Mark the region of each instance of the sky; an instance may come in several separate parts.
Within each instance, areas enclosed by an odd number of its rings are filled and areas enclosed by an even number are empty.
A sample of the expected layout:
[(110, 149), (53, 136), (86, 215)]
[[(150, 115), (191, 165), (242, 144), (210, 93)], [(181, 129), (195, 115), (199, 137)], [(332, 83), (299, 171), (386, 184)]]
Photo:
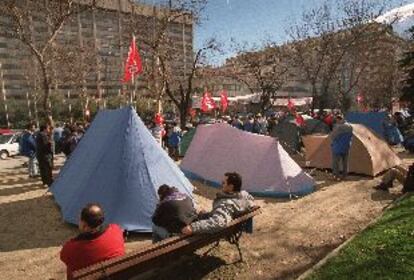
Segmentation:
[[(282, 44), (289, 39), (285, 31), (293, 24), (300, 19), (303, 12), (318, 6), (322, 4), (325, 0), (209, 0), (203, 15), (203, 20), (200, 25), (194, 27), (194, 49), (196, 50), (203, 46), (206, 41), (213, 37), (223, 44), (223, 53), (219, 55), (215, 55), (209, 62), (216, 65), (223, 63), (225, 59), (235, 54), (234, 45), (232, 41), (242, 45), (246, 42), (251, 46), (259, 46), (265, 41), (269, 39), (278, 44)], [(390, 9), (414, 2), (414, 0), (389, 0)], [(152, 4), (160, 2), (169, 2), (166, 0), (142, 0), (148, 3)], [(331, 0), (333, 5), (343, 0)]]

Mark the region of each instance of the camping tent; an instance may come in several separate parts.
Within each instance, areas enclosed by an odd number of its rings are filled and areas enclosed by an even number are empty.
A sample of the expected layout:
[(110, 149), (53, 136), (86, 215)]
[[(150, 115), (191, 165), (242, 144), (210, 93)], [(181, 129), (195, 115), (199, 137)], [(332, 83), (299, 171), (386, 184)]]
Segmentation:
[(290, 154), (296, 153), (300, 151), (302, 146), (301, 136), (311, 134), (328, 134), (330, 131), (329, 127), (323, 122), (319, 120), (315, 119), (305, 119), (305, 125), (302, 127), (298, 126), (293, 116), (289, 116), (276, 125), (274, 127), (270, 132), (271, 137), (276, 137), (285, 150)]
[(292, 117), (287, 117), (276, 125), (273, 128), (270, 132), (270, 136), (277, 138), (277, 139), (285, 150), (290, 154), (293, 154), (299, 152), (302, 145), (300, 137), (301, 133), (300, 129), (295, 122), (295, 119)]
[[(353, 124), (353, 135), (350, 153), (349, 156), (349, 172), (369, 175), (374, 176), (390, 168), (400, 164), (401, 160), (399, 158), (385, 142), (367, 128), (362, 125)], [(305, 148), (307, 165), (312, 167), (323, 168), (331, 168), (332, 163), (331, 156), (331, 138), (327, 135), (312, 135), (308, 136), (304, 136), (303, 141)]]
[(322, 121), (317, 119), (309, 118), (311, 119), (305, 119), (305, 125), (304, 125), (302, 134), (304, 135), (315, 134), (328, 134), (330, 133), (330, 129), (329, 126)]
[(349, 112), (346, 116), (346, 120), (351, 123), (357, 124), (361, 124), (371, 129), (376, 133), (383, 139), (385, 139), (388, 143), (393, 145), (398, 144), (403, 142), (403, 137), (401, 133), (397, 127), (393, 124), (389, 120), (387, 112)]
[(190, 128), (183, 136), (180, 143), (180, 147), (179, 152), (180, 150), (180, 156), (185, 156), (186, 153), (196, 132), (196, 128)]
[(157, 190), (160, 185), (165, 184), (177, 187), (180, 191), (192, 196), (192, 185), (152, 136), (136, 113), (132, 108), (123, 108), (125, 109), (100, 111), (75, 150), (65, 164), (56, 180), (51, 187), (51, 191), (60, 207), (65, 221), (70, 223), (77, 224), (80, 211), (87, 203), (96, 202), (101, 204), (105, 212), (105, 222), (110, 223), (117, 223), (127, 230), (132, 231), (150, 232), (152, 227), (151, 218), (158, 201)]
[(349, 123), (360, 124), (364, 125), (364, 126), (369, 128), (379, 135), (381, 138), (385, 139), (384, 121), (387, 116), (387, 112), (351, 112), (347, 113), (345, 118)]
[(198, 126), (196, 133), (190, 146), (181, 164), (181, 168), (188, 177), (195, 179), (201, 179), (206, 181), (215, 186), (219, 186), (225, 172), (238, 172), (243, 177), (243, 189), (244, 189), (256, 195), (269, 196), (275, 196), (302, 195), (307, 194), (313, 191), (315, 183), (313, 179), (300, 168), (281, 146), (276, 139), (268, 136), (259, 135), (243, 131), (224, 123)]

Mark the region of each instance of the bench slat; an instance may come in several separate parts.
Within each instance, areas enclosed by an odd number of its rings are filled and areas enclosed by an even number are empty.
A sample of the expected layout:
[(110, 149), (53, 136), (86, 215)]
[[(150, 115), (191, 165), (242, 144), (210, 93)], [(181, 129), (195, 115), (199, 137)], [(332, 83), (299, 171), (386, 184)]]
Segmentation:
[(260, 213), (260, 207), (256, 206), (247, 213), (233, 220), (227, 227), (214, 234), (208, 234), (187, 236), (175, 237), (169, 238), (163, 241), (144, 248), (137, 252), (130, 253), (122, 257), (108, 260), (74, 272), (74, 279), (84, 280), (101, 279), (108, 275), (112, 279), (127, 279), (141, 273), (151, 269), (152, 267), (162, 263), (166, 260), (192, 252), (207, 245), (241, 231), (249, 219)]

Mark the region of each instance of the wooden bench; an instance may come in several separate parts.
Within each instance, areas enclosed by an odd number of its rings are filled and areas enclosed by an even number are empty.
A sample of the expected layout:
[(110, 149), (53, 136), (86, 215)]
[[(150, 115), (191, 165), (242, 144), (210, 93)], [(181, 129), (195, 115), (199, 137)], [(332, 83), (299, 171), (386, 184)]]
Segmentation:
[(214, 234), (207, 234), (187, 236), (173, 237), (147, 247), (139, 251), (130, 253), (122, 257), (108, 260), (74, 272), (73, 279), (91, 280), (94, 279), (129, 279), (153, 269), (153, 268), (179, 258), (184, 255), (190, 254), (198, 249), (210, 244), (215, 244), (214, 247), (219, 245), (220, 240), (225, 240), (236, 246), (239, 252), (240, 260), (242, 260), (242, 253), (239, 245), (239, 241), (242, 233), (252, 229), (252, 218), (260, 213), (260, 207), (257, 206), (235, 219), (225, 228)]

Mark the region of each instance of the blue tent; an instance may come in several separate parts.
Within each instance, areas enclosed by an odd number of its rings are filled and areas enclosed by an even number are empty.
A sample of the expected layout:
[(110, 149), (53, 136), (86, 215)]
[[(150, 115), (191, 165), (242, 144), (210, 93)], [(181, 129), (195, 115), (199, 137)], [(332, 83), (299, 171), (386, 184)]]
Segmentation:
[(351, 123), (360, 124), (364, 125), (372, 130), (380, 137), (386, 140), (390, 144), (395, 145), (403, 142), (403, 137), (398, 128), (389, 121), (388, 117), (386, 112), (349, 112), (346, 116), (346, 120)]
[(385, 112), (349, 112), (348, 114), (347, 112), (345, 119), (350, 123), (361, 124), (369, 128), (374, 131), (377, 135), (385, 139), (385, 133), (384, 122), (387, 117), (387, 113)]
[(101, 111), (97, 116), (75, 150), (65, 164), (56, 180), (51, 187), (51, 191), (60, 207), (65, 221), (74, 224), (78, 223), (80, 211), (87, 203), (96, 202), (101, 204), (105, 212), (105, 222), (118, 224), (125, 229), (131, 231), (150, 232), (152, 227), (151, 218), (158, 201), (157, 192), (158, 187), (163, 184), (172, 185), (192, 197), (192, 185), (177, 166), (155, 140), (136, 113), (132, 108), (123, 108), (125, 109)]

